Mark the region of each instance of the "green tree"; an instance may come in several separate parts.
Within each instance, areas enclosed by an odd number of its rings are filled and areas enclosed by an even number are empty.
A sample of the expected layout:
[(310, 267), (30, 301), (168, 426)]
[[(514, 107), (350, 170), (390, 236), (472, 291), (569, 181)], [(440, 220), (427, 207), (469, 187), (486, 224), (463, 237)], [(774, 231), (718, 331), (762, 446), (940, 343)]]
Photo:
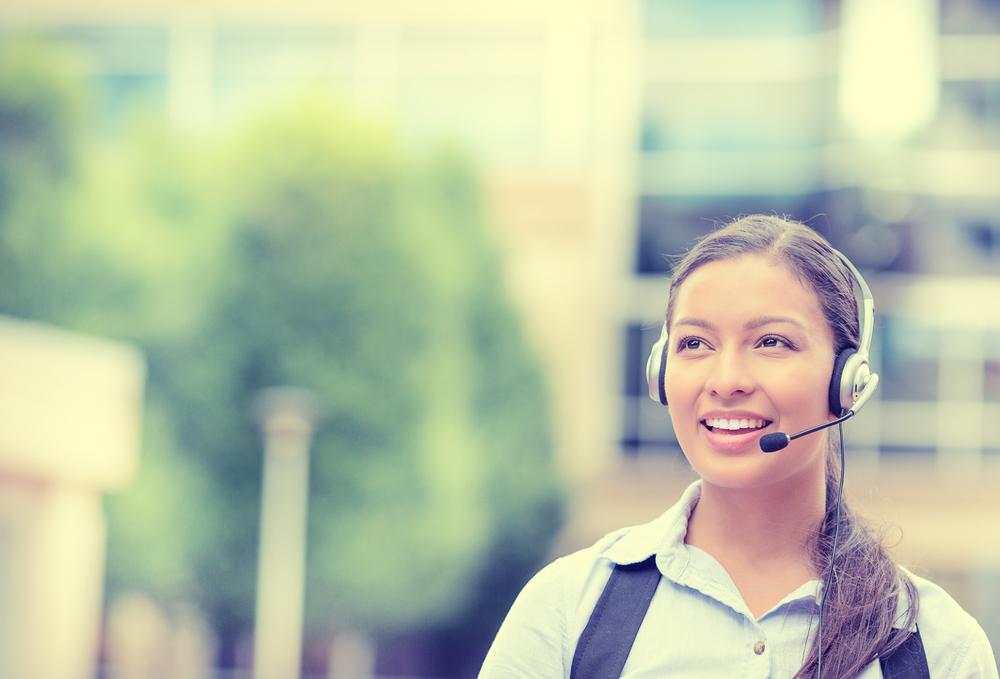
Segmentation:
[(68, 197), (78, 170), (84, 107), (83, 91), (63, 57), (36, 40), (18, 39), (0, 43), (0, 311), (23, 317), (51, 320), (58, 316), (66, 301), (66, 279), (60, 250)]
[(533, 540), (518, 566), (535, 565), (559, 521), (558, 498), (551, 460), (544, 389), (510, 308), (504, 300), (496, 255), (487, 238), (475, 175), (461, 155), (446, 151), (417, 162), (407, 160), (388, 131), (314, 99), (261, 123), (245, 140), (233, 174), (235, 215), (231, 270), (211, 323), (192, 351), (225, 375), (181, 397), (185, 449), (198, 450), (227, 499), (230, 519), (224, 542), (225, 557), (206, 559), (202, 570), (219, 624), (250, 625), (260, 481), (260, 439), (247, 413), (254, 394), (264, 386), (291, 385), (311, 388), (321, 397), (326, 413), (313, 447), (307, 615), (312, 629), (348, 624), (378, 631), (406, 629), (451, 619), (473, 604), (479, 575), (500, 552), (510, 557), (509, 535), (527, 530)]

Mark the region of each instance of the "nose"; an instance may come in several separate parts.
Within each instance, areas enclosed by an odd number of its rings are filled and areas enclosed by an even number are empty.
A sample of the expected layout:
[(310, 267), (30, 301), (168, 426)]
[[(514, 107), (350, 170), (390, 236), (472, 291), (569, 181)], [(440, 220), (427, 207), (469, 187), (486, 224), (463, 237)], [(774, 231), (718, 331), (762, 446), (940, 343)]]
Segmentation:
[(712, 364), (705, 383), (705, 389), (708, 393), (727, 398), (748, 394), (754, 391), (756, 382), (742, 353), (737, 350), (724, 350), (719, 352)]

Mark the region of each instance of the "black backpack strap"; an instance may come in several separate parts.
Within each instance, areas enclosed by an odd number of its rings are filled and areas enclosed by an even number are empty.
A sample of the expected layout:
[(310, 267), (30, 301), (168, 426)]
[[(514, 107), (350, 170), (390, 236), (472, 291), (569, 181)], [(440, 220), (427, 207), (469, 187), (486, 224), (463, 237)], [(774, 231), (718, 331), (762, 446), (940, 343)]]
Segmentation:
[(618, 679), (660, 579), (660, 573), (656, 566), (655, 555), (640, 563), (625, 565), (616, 565), (578, 642), (571, 667), (570, 679)]
[(918, 628), (914, 633), (910, 634), (904, 643), (886, 656), (880, 658), (883, 679), (930, 679), (929, 668)]

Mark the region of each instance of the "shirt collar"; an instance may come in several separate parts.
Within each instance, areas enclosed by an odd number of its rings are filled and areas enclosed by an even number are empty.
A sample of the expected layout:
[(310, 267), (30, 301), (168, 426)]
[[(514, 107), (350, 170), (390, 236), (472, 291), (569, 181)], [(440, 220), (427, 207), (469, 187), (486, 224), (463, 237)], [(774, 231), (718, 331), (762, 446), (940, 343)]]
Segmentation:
[[(685, 543), (688, 521), (701, 496), (702, 488), (701, 480), (697, 480), (688, 487), (676, 504), (652, 522), (621, 531), (616, 539), (599, 554), (615, 564), (622, 565), (637, 563), (655, 555), (657, 567), (664, 576), (680, 584), (693, 587), (739, 610), (745, 608), (740, 594), (726, 573), (718, 565), (713, 576), (708, 570), (697, 568), (688, 568), (693, 556)], [(811, 610), (816, 604), (822, 587), (820, 579), (813, 579), (790, 593), (770, 611), (765, 616), (800, 601)]]
[(604, 550), (600, 555), (619, 565), (638, 563), (655, 554), (658, 567), (665, 575), (672, 566), (682, 569), (690, 558), (684, 543), (688, 520), (701, 495), (701, 480), (697, 480), (687, 488), (677, 503), (658, 518), (649, 523), (624, 531), (621, 537)]

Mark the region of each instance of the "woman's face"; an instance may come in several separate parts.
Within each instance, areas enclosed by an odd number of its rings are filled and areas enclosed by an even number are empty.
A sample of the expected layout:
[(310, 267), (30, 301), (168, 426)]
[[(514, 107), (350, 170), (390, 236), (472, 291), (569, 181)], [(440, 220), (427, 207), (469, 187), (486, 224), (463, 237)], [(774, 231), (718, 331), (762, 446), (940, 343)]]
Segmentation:
[(823, 315), (816, 293), (787, 269), (755, 254), (711, 262), (694, 270), (676, 291), (665, 369), (665, 387), (672, 423), (681, 447), (693, 467), (706, 483), (729, 488), (752, 488), (790, 481), (812, 479), (823, 474), (826, 432), (801, 437), (779, 452), (762, 453), (758, 440), (763, 434), (777, 432), (794, 433), (830, 420), (827, 395), (834, 359), (832, 330)]

